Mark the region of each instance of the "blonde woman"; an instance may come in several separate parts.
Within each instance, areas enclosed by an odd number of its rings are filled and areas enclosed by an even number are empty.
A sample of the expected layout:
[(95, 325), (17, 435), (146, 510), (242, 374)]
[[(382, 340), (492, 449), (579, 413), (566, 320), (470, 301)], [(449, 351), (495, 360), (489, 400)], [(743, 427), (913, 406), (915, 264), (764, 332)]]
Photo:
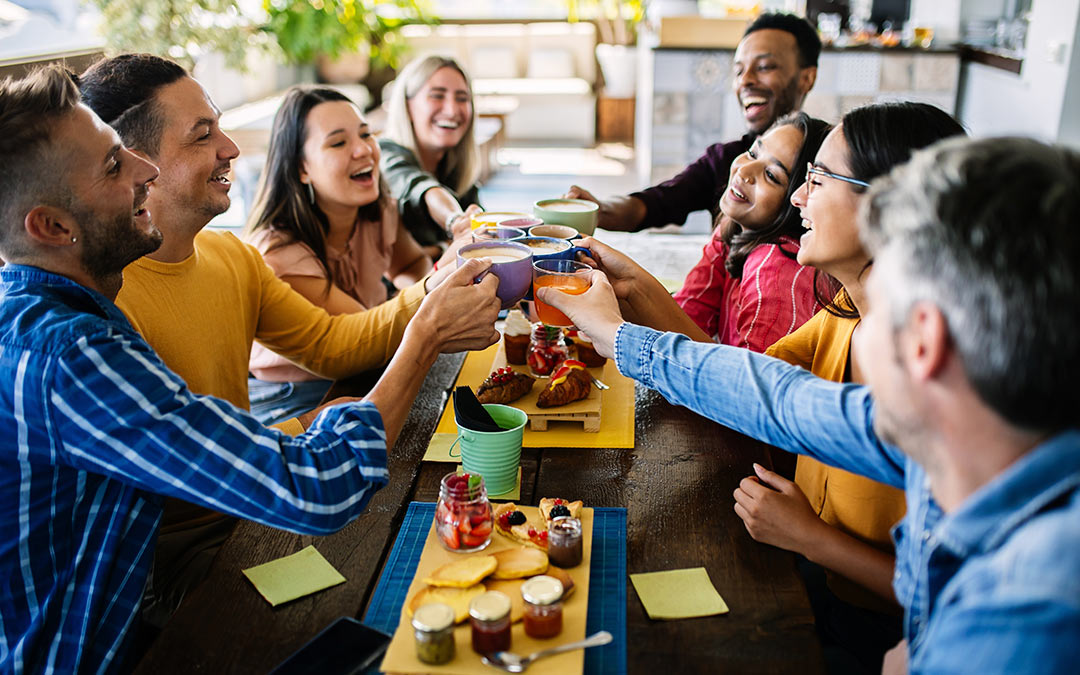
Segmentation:
[(379, 141), (382, 154), (381, 166), (406, 228), (431, 257), (437, 259), (455, 234), (467, 230), (468, 216), (481, 210), (478, 200), (479, 157), (474, 138), (474, 114), (470, 80), (464, 70), (454, 59), (441, 56), (429, 56), (409, 63), (395, 81), (390, 98), (387, 127)]

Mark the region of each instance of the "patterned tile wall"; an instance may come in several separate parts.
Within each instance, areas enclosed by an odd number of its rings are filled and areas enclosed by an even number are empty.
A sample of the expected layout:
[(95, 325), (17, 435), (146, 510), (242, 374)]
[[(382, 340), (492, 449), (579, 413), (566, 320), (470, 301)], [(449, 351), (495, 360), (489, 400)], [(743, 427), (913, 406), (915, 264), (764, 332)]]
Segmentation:
[[(727, 50), (655, 50), (653, 54), (652, 130), (651, 139), (652, 177), (655, 182), (669, 177), (700, 155), (709, 144), (736, 138), (745, 132), (745, 124), (735, 96), (731, 91), (732, 52)], [(954, 113), (959, 75), (959, 58), (958, 54), (922, 53), (827, 52), (822, 54), (816, 83), (803, 108), (812, 115), (834, 122), (850, 109), (870, 103), (893, 100), (916, 100), (928, 102)]]

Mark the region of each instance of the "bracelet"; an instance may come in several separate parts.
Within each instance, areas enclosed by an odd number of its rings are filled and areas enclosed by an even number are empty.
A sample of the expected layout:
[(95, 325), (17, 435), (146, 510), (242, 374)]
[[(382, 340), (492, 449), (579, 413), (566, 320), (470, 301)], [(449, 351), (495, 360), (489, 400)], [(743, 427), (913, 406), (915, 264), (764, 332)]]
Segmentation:
[(457, 218), (463, 214), (463, 210), (458, 212), (449, 214), (444, 223), (444, 232), (453, 239), (452, 224)]

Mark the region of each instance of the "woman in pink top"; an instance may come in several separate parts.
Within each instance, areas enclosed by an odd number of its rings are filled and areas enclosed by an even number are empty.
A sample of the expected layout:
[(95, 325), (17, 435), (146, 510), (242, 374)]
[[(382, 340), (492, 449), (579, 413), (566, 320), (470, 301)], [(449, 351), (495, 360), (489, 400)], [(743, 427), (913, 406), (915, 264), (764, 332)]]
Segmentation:
[(712, 237), (672, 303), (663, 287), (641, 267), (613, 249), (590, 239), (581, 244), (592, 249), (596, 262), (610, 277), (628, 320), (663, 330), (681, 332), (699, 341), (712, 341), (744, 347), (760, 352), (807, 321), (820, 307), (814, 294), (814, 272), (795, 261), (803, 228), (798, 210), (790, 204), (790, 196), (804, 183), (807, 163), (814, 157), (831, 126), (800, 112), (781, 118), (733, 162), (720, 204), (721, 214)]
[[(295, 87), (288, 91), (275, 117), (267, 159), (245, 235), (279, 277), (312, 302), (335, 314), (359, 312), (385, 302), (394, 291), (417, 282), (432, 269), (431, 260), (401, 224), (395, 202), (389, 197), (379, 169), (380, 149), (358, 107), (340, 92), (329, 88)], [(256, 343), (251, 355), (249, 386), (252, 414), (268, 425), (316, 407), (331, 384)]]

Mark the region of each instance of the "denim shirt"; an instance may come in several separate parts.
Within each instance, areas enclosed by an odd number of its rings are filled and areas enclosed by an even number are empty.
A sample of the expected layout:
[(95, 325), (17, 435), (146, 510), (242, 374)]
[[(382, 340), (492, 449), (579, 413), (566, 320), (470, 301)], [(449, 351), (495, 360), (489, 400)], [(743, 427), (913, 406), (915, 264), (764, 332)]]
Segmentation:
[(934, 501), (926, 471), (895, 448), (880, 443), (873, 431), (874, 404), (866, 386), (826, 382), (804, 370), (745, 349), (692, 342), (686, 337), (624, 323), (615, 336), (616, 362), (620, 372), (663, 394), (668, 399), (749, 436), (906, 490), (908, 513), (892, 532), (897, 551), (894, 590), (904, 609), (910, 672), (1075, 672), (1080, 659), (1080, 431), (1073, 429), (1056, 434), (1019, 459), (947, 514)]

